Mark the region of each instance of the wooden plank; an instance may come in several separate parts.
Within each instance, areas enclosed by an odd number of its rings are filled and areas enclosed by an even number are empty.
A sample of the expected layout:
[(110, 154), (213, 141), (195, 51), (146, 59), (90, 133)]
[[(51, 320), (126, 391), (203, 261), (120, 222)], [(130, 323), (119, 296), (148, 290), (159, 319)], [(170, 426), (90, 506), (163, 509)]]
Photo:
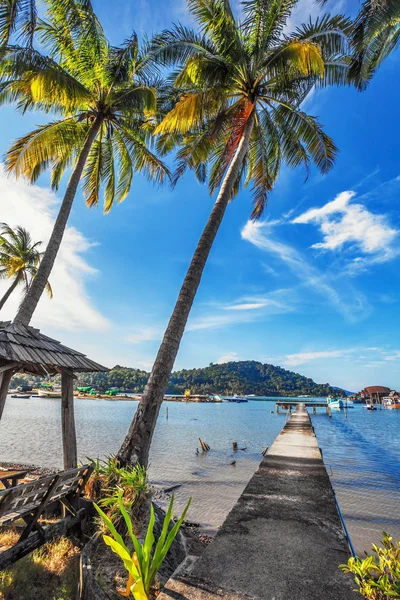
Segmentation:
[(82, 507), (77, 513), (75, 517), (69, 516), (60, 521), (45, 528), (43, 538), (38, 532), (34, 532), (24, 541), (19, 543), (0, 554), (0, 570), (3, 570), (13, 564), (14, 562), (38, 548), (45, 542), (47, 542), (55, 538), (66, 534), (70, 528), (78, 524), (84, 519), (85, 515), (86, 509)]
[(42, 514), (52, 497), (53, 492), (58, 481), (58, 475), (56, 475), (53, 481), (48, 488), (47, 491), (32, 517), (29, 523), (22, 533), (18, 541), (21, 542), (28, 538), (29, 534), (32, 532), (36, 525), (38, 520)]

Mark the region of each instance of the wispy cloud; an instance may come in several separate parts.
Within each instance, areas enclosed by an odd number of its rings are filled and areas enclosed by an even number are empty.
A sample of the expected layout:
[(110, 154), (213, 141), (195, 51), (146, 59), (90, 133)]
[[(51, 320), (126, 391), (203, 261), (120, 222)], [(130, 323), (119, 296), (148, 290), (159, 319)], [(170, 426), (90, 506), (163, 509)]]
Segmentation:
[(158, 340), (162, 337), (162, 333), (161, 329), (152, 327), (145, 328), (140, 328), (133, 332), (127, 335), (124, 339), (126, 342), (134, 344), (139, 344), (143, 342)]
[(289, 366), (296, 366), (308, 363), (311, 361), (329, 358), (335, 358), (343, 356), (346, 352), (342, 350), (333, 350), (331, 351), (326, 351), (304, 352), (289, 354), (282, 358), (282, 364)]
[(273, 314), (285, 314), (294, 310), (293, 303), (283, 299), (287, 294), (287, 289), (283, 290), (276, 290), (268, 294), (256, 296), (247, 296), (241, 297), (232, 302), (212, 304), (212, 311), (205, 312), (199, 316), (191, 317), (187, 328), (188, 331), (195, 331), (205, 329), (215, 329), (258, 320), (262, 320)]
[[(74, 227), (67, 227), (59, 253), (50, 279), (54, 294), (53, 301), (43, 294), (33, 318), (33, 325), (41, 327), (51, 326), (59, 329), (82, 330), (103, 330), (109, 327), (109, 322), (97, 309), (91, 299), (86, 288), (87, 279), (100, 275), (98, 271), (88, 264), (84, 254), (95, 244)], [(22, 180), (17, 181), (7, 177), (2, 166), (0, 164), (0, 196), (3, 200), (1, 219), (12, 227), (19, 225), (28, 229), (35, 241), (43, 240), (43, 250), (51, 233), (59, 202), (55, 194), (36, 185), (32, 186)], [(19, 293), (13, 293), (3, 310), (2, 318), (14, 318), (20, 299)], [(0, 294), (4, 293), (9, 282), (0, 282)]]
[(217, 362), (219, 364), (221, 364), (238, 360), (238, 354), (235, 352), (231, 352), (221, 355)]
[(318, 208), (313, 208), (293, 219), (292, 224), (308, 224), (313, 223), (319, 226), (323, 238), (322, 242), (315, 243), (311, 247), (317, 249), (334, 251), (344, 247), (350, 247), (364, 255), (373, 256), (374, 260), (381, 262), (391, 259), (399, 253), (393, 242), (398, 235), (399, 231), (390, 225), (386, 216), (372, 213), (362, 204), (350, 201), (357, 195), (354, 191), (345, 191), (337, 195), (335, 199)]
[(302, 253), (289, 244), (278, 241), (273, 235), (273, 229), (277, 222), (257, 222), (248, 221), (241, 231), (242, 238), (248, 241), (260, 249), (277, 257), (285, 263), (302, 284), (317, 292), (339, 312), (350, 321), (358, 321), (369, 314), (370, 308), (365, 296), (357, 290), (353, 290), (344, 296), (336, 289), (335, 284), (329, 277), (308, 261)]

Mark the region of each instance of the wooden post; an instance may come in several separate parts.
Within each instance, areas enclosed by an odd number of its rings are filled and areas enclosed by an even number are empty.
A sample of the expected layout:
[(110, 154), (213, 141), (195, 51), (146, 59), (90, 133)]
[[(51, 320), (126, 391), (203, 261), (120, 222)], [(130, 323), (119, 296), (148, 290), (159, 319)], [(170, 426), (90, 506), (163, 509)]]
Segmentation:
[(3, 412), (8, 392), (10, 382), (13, 375), (15, 371), (14, 364), (13, 362), (7, 370), (3, 370), (0, 374), (0, 419), (1, 419)]
[(74, 413), (73, 380), (72, 374), (62, 371), (61, 379), (62, 385), (62, 399), (61, 403), (62, 417), (62, 433), (63, 447), (64, 469), (75, 468), (77, 465), (77, 448), (75, 424)]

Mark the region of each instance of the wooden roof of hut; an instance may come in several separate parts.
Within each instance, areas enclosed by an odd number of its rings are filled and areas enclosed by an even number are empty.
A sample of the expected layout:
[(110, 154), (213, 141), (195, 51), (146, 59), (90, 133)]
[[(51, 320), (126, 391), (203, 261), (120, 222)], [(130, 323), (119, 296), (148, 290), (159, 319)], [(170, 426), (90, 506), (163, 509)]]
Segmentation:
[(60, 373), (63, 368), (73, 372), (105, 372), (109, 369), (89, 359), (82, 353), (62, 345), (60, 342), (42, 334), (39, 329), (8, 321), (0, 322), (0, 367), (13, 362), (20, 372), (26, 372), (46, 377)]
[(365, 388), (361, 391), (368, 395), (373, 394), (387, 394), (390, 392), (390, 388), (389, 388), (382, 386), (370, 386)]

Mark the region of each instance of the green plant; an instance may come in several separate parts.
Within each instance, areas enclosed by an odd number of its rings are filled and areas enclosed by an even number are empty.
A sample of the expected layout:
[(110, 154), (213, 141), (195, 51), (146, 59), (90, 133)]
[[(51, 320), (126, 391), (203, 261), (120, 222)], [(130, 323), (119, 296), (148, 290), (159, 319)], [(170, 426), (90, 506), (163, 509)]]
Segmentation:
[(99, 505), (106, 509), (107, 515), (118, 529), (120, 522), (123, 522), (119, 508), (119, 497), (120, 495), (125, 509), (130, 513), (135, 509), (139, 510), (143, 500), (147, 496), (149, 489), (146, 469), (140, 465), (120, 467), (115, 457), (108, 457), (105, 461), (88, 459), (94, 464), (94, 469), (85, 490), (86, 494), (90, 499), (98, 501)]
[(150, 518), (143, 544), (134, 534), (132, 521), (130, 516), (125, 508), (121, 491), (118, 496), (119, 509), (125, 521), (133, 547), (133, 552), (127, 547), (122, 536), (118, 533), (111, 519), (95, 504), (95, 508), (110, 531), (113, 537), (104, 534), (103, 538), (105, 542), (121, 559), (128, 573), (128, 579), (126, 590), (123, 594), (127, 597), (131, 594), (137, 600), (148, 600), (150, 591), (153, 585), (156, 575), (162, 564), (179, 530), (186, 515), (191, 502), (190, 498), (181, 516), (169, 531), (169, 526), (172, 516), (174, 496), (172, 496), (164, 521), (160, 536), (153, 551), (155, 541), (154, 532), (155, 518), (154, 509), (151, 504)]
[(359, 588), (356, 590), (368, 600), (388, 600), (394, 598), (400, 598), (400, 541), (393, 543), (392, 537), (383, 531), (383, 547), (371, 546), (376, 555), (370, 555), (366, 552), (366, 558), (362, 559), (357, 556), (350, 558), (347, 564), (339, 565), (344, 573), (351, 573), (355, 575), (355, 581)]

